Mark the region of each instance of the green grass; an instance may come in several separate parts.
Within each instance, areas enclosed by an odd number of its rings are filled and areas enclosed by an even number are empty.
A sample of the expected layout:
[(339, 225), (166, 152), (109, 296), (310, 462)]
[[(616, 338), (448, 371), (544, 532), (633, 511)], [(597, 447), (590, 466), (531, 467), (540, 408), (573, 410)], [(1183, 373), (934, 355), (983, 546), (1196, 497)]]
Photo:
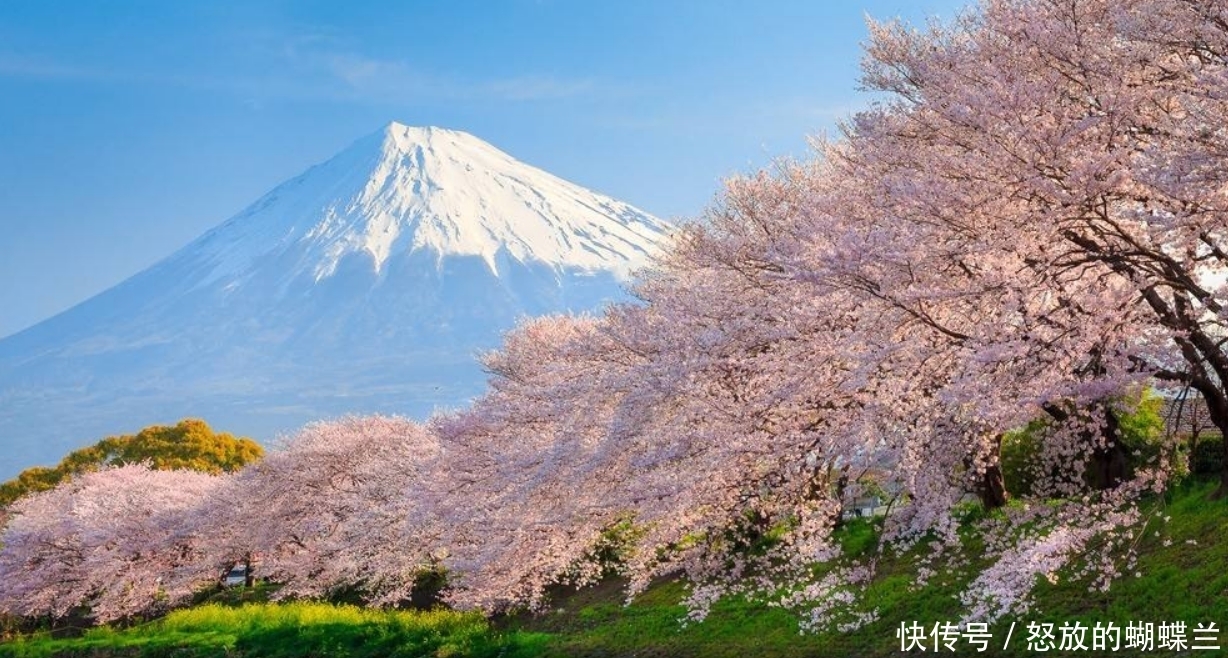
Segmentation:
[(55, 639), (43, 634), (0, 645), (0, 656), (36, 658), (46, 656), (155, 656), (198, 657), (215, 656), (287, 658), (308, 657), (483, 657), (532, 655), (545, 638), (529, 633), (496, 633), (480, 615), (441, 611), (390, 611), (368, 610), (352, 606), (300, 602), (283, 604), (251, 603), (235, 607), (211, 603), (172, 613), (162, 619), (145, 625), (119, 630), (103, 627), (90, 630), (79, 638)]
[[(962, 551), (969, 567), (942, 570), (921, 588), (913, 580), (921, 548), (902, 554), (880, 553), (876, 577), (861, 593), (865, 608), (878, 608), (880, 618), (852, 634), (832, 631), (800, 635), (795, 613), (740, 599), (719, 602), (705, 622), (683, 627), (685, 586), (675, 580), (656, 583), (630, 605), (624, 605), (622, 584), (612, 581), (593, 588), (557, 595), (547, 613), (505, 617), (489, 622), (475, 615), (449, 612), (372, 611), (348, 606), (263, 603), (267, 591), (225, 592), (200, 605), (143, 626), (123, 630), (95, 629), (76, 639), (61, 640), (42, 635), (0, 645), (0, 656), (175, 656), (194, 657), (401, 656), (610, 657), (614, 656), (745, 658), (763, 656), (797, 657), (852, 656), (872, 658), (902, 655), (895, 633), (901, 622), (956, 622), (963, 612), (957, 597), (983, 559), (979, 543), (970, 535)], [(1228, 501), (1208, 501), (1215, 484), (1195, 481), (1147, 504), (1151, 513), (1138, 541), (1138, 572), (1115, 581), (1109, 593), (1089, 593), (1087, 584), (1065, 580), (1037, 587), (1035, 612), (1018, 621), (1009, 651), (992, 646), (988, 656), (1157, 656), (1174, 652), (1036, 652), (1025, 649), (1025, 622), (1114, 622), (1123, 627), (1127, 622), (1215, 622), (1221, 629), (1221, 645), (1228, 648), (1228, 541)], [(847, 555), (865, 558), (876, 554), (877, 534), (873, 524), (857, 520), (840, 531), (839, 539)], [(994, 641), (1001, 643), (1012, 620), (993, 626)], [(1215, 652), (1186, 652), (1174, 655), (1211, 655)]]

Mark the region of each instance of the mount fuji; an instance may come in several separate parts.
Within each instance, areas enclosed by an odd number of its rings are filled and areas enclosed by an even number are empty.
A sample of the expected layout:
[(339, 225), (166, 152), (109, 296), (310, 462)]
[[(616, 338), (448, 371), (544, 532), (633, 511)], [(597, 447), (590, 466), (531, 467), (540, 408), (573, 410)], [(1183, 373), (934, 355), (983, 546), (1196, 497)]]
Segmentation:
[(266, 194), (254, 204), (155, 265), (75, 307), (0, 342), (0, 478), (9, 478), (23, 467), (56, 461), (69, 449), (148, 425), (196, 415), (223, 429), (267, 440), (313, 419), (348, 413), (380, 412), (424, 416), (436, 408), (461, 405), (482, 390), (484, 376), (473, 356), (498, 345), (499, 337), (522, 316), (591, 310), (626, 296), (621, 283), (659, 247), (667, 226), (644, 212), (520, 162), (478, 138), (459, 131), (392, 124)]

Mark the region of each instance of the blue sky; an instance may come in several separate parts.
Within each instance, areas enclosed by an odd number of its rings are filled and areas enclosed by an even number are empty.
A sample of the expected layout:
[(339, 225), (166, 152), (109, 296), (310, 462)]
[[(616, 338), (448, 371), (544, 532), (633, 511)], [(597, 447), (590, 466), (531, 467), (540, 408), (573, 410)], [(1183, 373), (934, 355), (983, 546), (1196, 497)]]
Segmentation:
[(8, 335), (84, 300), (168, 255), (275, 186), (390, 121), (464, 129), (529, 163), (667, 218), (697, 215), (713, 199), (723, 178), (770, 164), (775, 157), (806, 155), (806, 136), (832, 130), (836, 122), (869, 102), (857, 85), (865, 18), (950, 19), (965, 3), (958, 0), (811, 0), (748, 2), (665, 0), (582, 1), (536, 0), (401, 2), (79, 2), (15, 1), (0, 3), (0, 336)]

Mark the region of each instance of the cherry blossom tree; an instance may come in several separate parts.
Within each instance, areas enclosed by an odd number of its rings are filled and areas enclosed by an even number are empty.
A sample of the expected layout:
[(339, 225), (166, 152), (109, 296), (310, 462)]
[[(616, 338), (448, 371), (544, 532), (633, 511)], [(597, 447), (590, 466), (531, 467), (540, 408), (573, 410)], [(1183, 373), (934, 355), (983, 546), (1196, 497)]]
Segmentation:
[(215, 491), (224, 478), (190, 471), (157, 471), (142, 465), (128, 465), (82, 474), (56, 488), (23, 498), (10, 508), (12, 516), (0, 537), (0, 605), (5, 613), (19, 616), (60, 618), (82, 608), (93, 619), (104, 622), (163, 610), (189, 597), (198, 584), (171, 578), (177, 570), (194, 562), (199, 537), (183, 521), (184, 515)]
[[(849, 123), (845, 140), (820, 148), (842, 186), (817, 204), (818, 231), (828, 231), (832, 221), (845, 223), (844, 259), (820, 251), (796, 265), (799, 277), (847, 283), (905, 313), (961, 349), (957, 376), (940, 395), (945, 404), (971, 405), (980, 421), (1006, 428), (1015, 414), (1047, 414), (1061, 426), (1045, 436), (1044, 455), (1048, 464), (1092, 464), (1099, 487), (1114, 490), (1084, 504), (1069, 504), (1036, 526), (1037, 534), (1002, 554), (1001, 569), (1011, 569), (1029, 550), (1049, 567), (1079, 553), (1093, 534), (1112, 532), (1130, 518), (1128, 492), (1163, 486), (1163, 463), (1124, 488), (1116, 405), (1122, 391), (1153, 378), (1190, 386), (1207, 396), (1213, 422), (1222, 427), (1223, 371), (1222, 335), (1223, 229), (1222, 131), (1225, 25), (1223, 7), (1198, 2), (990, 1), (953, 24), (916, 31), (900, 24), (876, 25), (867, 58), (867, 83), (893, 98)], [(1079, 478), (1067, 478), (1048, 489), (1066, 496), (1078, 494)], [(1102, 573), (1112, 575), (1116, 566), (1102, 561)]]
[(628, 510), (625, 478), (607, 470), (631, 456), (605, 430), (615, 405), (625, 392), (617, 387), (616, 375), (639, 357), (616, 346), (598, 332), (598, 322), (590, 318), (547, 317), (528, 321), (506, 337), (503, 348), (483, 359), (492, 376), (490, 391), (468, 409), (436, 418), (432, 426), (441, 446), (439, 469), (422, 492), (432, 513), (447, 523), (439, 544), (451, 585), (450, 600), (457, 605), (495, 610), (522, 603), (540, 605), (545, 588), (570, 572), (580, 581), (593, 574), (579, 568), (590, 548), (597, 544), (603, 530)]
[(868, 55), (867, 84), (893, 95), (893, 101), (858, 117), (850, 129), (850, 165), (879, 178), (892, 203), (913, 207), (908, 224), (926, 227), (932, 244), (948, 245), (959, 254), (1007, 254), (1017, 265), (1006, 270), (1047, 299), (1048, 310), (1028, 315), (1029, 322), (1061, 330), (1027, 340), (1030, 348), (1072, 355), (1069, 371), (1083, 373), (1091, 385), (1134, 373), (1190, 386), (1204, 395), (1216, 426), (1225, 427), (1225, 357), (1221, 343), (1224, 254), (1223, 94), (1228, 22), (1219, 3), (1154, 0), (1053, 2), (1039, 1), (991, 1), (952, 25), (917, 32), (899, 24), (876, 25)]
[(309, 424), (261, 462), (250, 466), (216, 492), (209, 504), (201, 507), (189, 524), (210, 530), (202, 549), (206, 559), (197, 572), (217, 573), (238, 562), (248, 565), (249, 572), (280, 584), (278, 597), (320, 597), (351, 587), (374, 603), (395, 603), (410, 596), (416, 578), (430, 565), (425, 528), (413, 524), (417, 516), (413, 489), (423, 473), (421, 466), (438, 458), (438, 443), (418, 423), (397, 417), (365, 416)]

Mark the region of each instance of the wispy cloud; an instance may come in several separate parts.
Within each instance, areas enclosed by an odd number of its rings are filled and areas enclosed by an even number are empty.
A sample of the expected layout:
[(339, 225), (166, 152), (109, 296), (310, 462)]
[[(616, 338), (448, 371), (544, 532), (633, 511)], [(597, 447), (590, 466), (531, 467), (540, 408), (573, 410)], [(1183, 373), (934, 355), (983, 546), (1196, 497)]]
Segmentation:
[[(87, 66), (40, 55), (0, 52), (0, 77), (144, 84), (215, 90), (241, 95), (253, 103), (275, 98), (316, 99), (362, 103), (399, 103), (463, 101), (541, 102), (627, 96), (628, 87), (600, 83), (592, 78), (571, 78), (533, 72), (498, 78), (467, 78), (425, 70), (404, 59), (374, 57), (346, 47), (328, 34), (309, 32), (292, 36), (267, 34), (248, 43), (249, 51), (242, 56), (258, 61), (259, 66), (228, 67), (231, 71), (167, 69), (151, 64), (149, 68)], [(230, 72), (234, 70), (262, 71), (258, 74)]]
[(374, 58), (353, 52), (329, 50), (296, 56), (298, 63), (305, 66), (308, 74), (326, 72), (334, 83), (338, 83), (359, 99), (378, 100), (408, 100), (426, 98), (438, 100), (494, 100), (514, 102), (529, 102), (591, 97), (618, 92), (613, 86), (605, 88), (592, 79), (578, 79), (531, 73), (504, 78), (488, 79), (464, 79), (453, 76), (440, 76), (422, 70), (403, 60)]
[(83, 80), (98, 80), (113, 79), (114, 75), (102, 69), (93, 68), (56, 62), (48, 59), (0, 52), (0, 76), (26, 78), (44, 79)]

